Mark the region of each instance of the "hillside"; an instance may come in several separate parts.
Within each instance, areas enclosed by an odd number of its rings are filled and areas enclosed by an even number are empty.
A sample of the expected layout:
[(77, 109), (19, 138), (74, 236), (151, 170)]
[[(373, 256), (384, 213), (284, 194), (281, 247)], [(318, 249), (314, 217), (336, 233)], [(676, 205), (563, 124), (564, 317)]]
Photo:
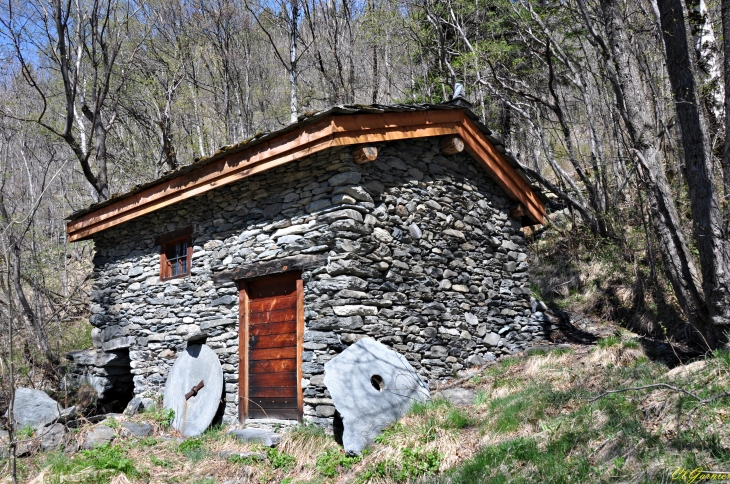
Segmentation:
[[(552, 351), (538, 350), (500, 360), (460, 383), (462, 389), (473, 391), (473, 404), (455, 405), (437, 396), (429, 404), (416, 406), (407, 417), (384, 433), (362, 458), (346, 458), (332, 438), (318, 428), (302, 426), (284, 433), (280, 446), (273, 450), (238, 442), (222, 429), (212, 429), (198, 439), (181, 440), (165, 432), (165, 415), (149, 412), (132, 418), (154, 424), (154, 435), (140, 439), (123, 437), (119, 422), (108, 422), (118, 435), (110, 446), (69, 455), (62, 453), (38, 453), (19, 461), (22, 482), (45, 483), (75, 482), (192, 483), (284, 482), (291, 483), (431, 482), (448, 483), (498, 482), (668, 482), (679, 468), (722, 471), (730, 469), (730, 412), (727, 398), (712, 398), (730, 390), (730, 352), (721, 351), (670, 370), (644, 340), (624, 331), (598, 340), (596, 345), (577, 344), (556, 346)], [(649, 385), (655, 387), (603, 395), (609, 391)]]

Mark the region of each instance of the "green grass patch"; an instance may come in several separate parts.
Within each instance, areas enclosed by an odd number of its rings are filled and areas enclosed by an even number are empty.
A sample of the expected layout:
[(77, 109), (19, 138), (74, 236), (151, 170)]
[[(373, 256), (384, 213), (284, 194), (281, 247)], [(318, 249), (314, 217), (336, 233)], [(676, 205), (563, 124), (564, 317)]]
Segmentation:
[(632, 339), (624, 341), (622, 343), (623, 348), (628, 349), (638, 349), (642, 346), (641, 345), (639, 341), (635, 339)]
[(188, 459), (195, 463), (200, 461), (209, 455), (201, 438), (189, 438), (178, 445), (178, 451), (184, 455)]
[(157, 406), (149, 411), (145, 411), (144, 414), (145, 418), (151, 420), (157, 424), (164, 429), (166, 429), (170, 427), (175, 417), (175, 413), (173, 409), (167, 409)]
[(531, 386), (511, 395), (494, 399), (489, 402), (489, 409), (492, 414), (491, 425), (494, 430), (501, 433), (507, 433), (516, 431), (521, 423), (537, 421), (543, 414), (543, 408), (546, 403), (541, 397), (546, 393), (542, 388)]
[(607, 336), (609, 337), (602, 338), (597, 341), (597, 346), (604, 349), (616, 346), (622, 341), (618, 336)]
[(30, 425), (26, 425), (16, 430), (15, 434), (17, 439), (25, 439), (33, 437), (35, 433), (35, 429)]
[(579, 482), (588, 482), (592, 471), (588, 458), (566, 456), (571, 434), (566, 435), (543, 451), (539, 448), (536, 440), (522, 437), (484, 448), (472, 458), (447, 472), (439, 478), (432, 481), (453, 484), (470, 484), (479, 482), (508, 483), (552, 482), (556, 483)]
[(712, 354), (713, 359), (721, 366), (726, 369), (730, 369), (730, 349), (715, 349)]
[(296, 462), (296, 458), (293, 456), (280, 451), (276, 448), (268, 448), (266, 452), (269, 462), (274, 469), (281, 469), (286, 472), (290, 470), (295, 466)]
[(439, 397), (439, 398), (432, 399), (426, 402), (415, 402), (410, 409), (410, 413), (414, 415), (423, 415), (429, 412), (434, 411), (442, 407), (447, 408), (451, 406), (450, 402), (444, 398)]
[(478, 390), (475, 397), (474, 401), (474, 405), (476, 406), (480, 406), (485, 404), (489, 401), (490, 397), (488, 393), (486, 391), (482, 390)]
[[(106, 484), (116, 475), (122, 473), (131, 478), (138, 478), (141, 474), (135, 467), (133, 462), (127, 455), (126, 451), (120, 447), (106, 444), (90, 450), (85, 450), (71, 457), (60, 452), (49, 455), (46, 464), (49, 468), (49, 474), (47, 482), (51, 484), (59, 484), (63, 482), (82, 482), (90, 484)], [(81, 474), (80, 479), (73, 477)]]
[(462, 409), (453, 408), (449, 410), (444, 419), (443, 426), (448, 429), (462, 429), (467, 427), (472, 424), (472, 420)]
[(319, 473), (326, 477), (335, 477), (340, 474), (342, 470), (346, 471), (350, 469), (362, 459), (359, 456), (351, 457), (346, 456), (340, 449), (332, 448), (319, 455), (316, 460), (316, 468)]
[(386, 459), (373, 464), (364, 471), (356, 478), (355, 482), (360, 483), (366, 483), (373, 479), (384, 480), (386, 479), (392, 482), (408, 482), (413, 480), (422, 476), (431, 476), (438, 472), (443, 455), (437, 451), (433, 450), (429, 451), (416, 447), (418, 448), (405, 448), (401, 450), (401, 454), (397, 460)]
[(552, 351), (553, 356), (560, 356), (574, 353), (574, 350), (571, 348), (557, 348)]

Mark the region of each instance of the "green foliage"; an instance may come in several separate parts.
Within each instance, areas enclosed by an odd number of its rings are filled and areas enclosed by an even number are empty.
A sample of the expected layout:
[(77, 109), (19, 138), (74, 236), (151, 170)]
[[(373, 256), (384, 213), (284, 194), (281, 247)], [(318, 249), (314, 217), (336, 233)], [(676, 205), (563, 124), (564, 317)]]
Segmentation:
[(33, 437), (35, 433), (35, 429), (30, 425), (26, 425), (16, 430), (16, 437), (19, 439), (25, 439)]
[(542, 393), (538, 388), (533, 387), (529, 387), (516, 393), (499, 398), (494, 399), (490, 402), (489, 407), (493, 414), (494, 418), (491, 424), (494, 430), (501, 433), (506, 433), (515, 431), (522, 422), (537, 420), (542, 414), (542, 403), (538, 400), (537, 396)]
[(425, 475), (433, 475), (438, 472), (443, 455), (435, 450), (427, 451), (421, 448), (418, 447), (414, 448), (405, 448), (401, 450), (401, 454), (399, 459), (395, 460), (388, 459), (374, 463), (359, 475), (356, 482), (365, 483), (373, 479), (387, 479), (393, 482), (406, 482)]
[(720, 365), (726, 369), (730, 369), (730, 350), (726, 349), (717, 349), (713, 351), (712, 356)]
[(462, 429), (467, 427), (472, 424), (472, 419), (467, 415), (460, 409), (454, 408), (449, 410), (444, 420), (444, 427), (448, 429)]
[(105, 425), (113, 429), (117, 429), (120, 427), (120, 423), (113, 417), (109, 417), (104, 421), (104, 425)]
[(555, 356), (561, 356), (567, 354), (571, 354), (575, 351), (571, 348), (558, 348), (554, 350), (553, 349), (552, 354)]
[(619, 337), (617, 336), (610, 336), (608, 337), (599, 339), (597, 343), (599, 347), (604, 349), (612, 347), (618, 345), (621, 341)]
[(46, 462), (50, 472), (48, 481), (53, 484), (73, 481), (69, 477), (90, 469), (95, 471), (84, 475), (82, 482), (92, 484), (101, 484), (109, 482), (114, 475), (122, 473), (129, 477), (134, 478), (140, 476), (140, 472), (136, 468), (133, 462), (121, 447), (106, 444), (89, 450), (85, 450), (71, 457), (60, 453), (50, 454)]
[(622, 346), (627, 349), (637, 349), (641, 347), (641, 346), (639, 341), (635, 339), (631, 339), (622, 342)]
[(178, 451), (184, 455), (190, 460), (194, 462), (198, 462), (208, 455), (208, 453), (201, 438), (189, 438), (179, 444)]
[(204, 445), (201, 439), (195, 438), (189, 438), (181, 442), (178, 446), (178, 450), (183, 454), (187, 452), (198, 450), (204, 448)]
[(164, 459), (161, 459), (153, 455), (150, 458), (151, 463), (156, 466), (161, 467), (169, 468), (173, 467), (174, 464), (168, 460)]
[(404, 429), (400, 422), (397, 422), (392, 425), (384, 429), (379, 435), (375, 437), (375, 442), (381, 444), (388, 444), (394, 436), (402, 432)]
[(227, 460), (234, 464), (249, 465), (253, 465), (260, 460), (254, 456), (248, 456), (244, 457), (238, 454), (234, 454), (229, 456)]
[(145, 446), (149, 447), (154, 446), (158, 443), (157, 439), (153, 437), (146, 437), (137, 441), (137, 444), (141, 446)]
[(422, 415), (426, 413), (437, 409), (440, 407), (449, 407), (451, 404), (444, 398), (436, 398), (430, 400), (426, 402), (415, 402), (411, 408), (410, 413), (414, 415)]
[(145, 418), (149, 419), (156, 423), (165, 430), (170, 427), (175, 417), (175, 413), (173, 409), (169, 409), (161, 408), (158, 406), (145, 412)]
[(347, 470), (351, 469), (355, 464), (361, 461), (361, 457), (357, 456), (351, 457), (346, 456), (340, 449), (331, 448), (318, 456), (316, 460), (316, 468), (324, 477), (336, 477), (340, 472), (340, 468)]
[(489, 400), (490, 396), (489, 395), (486, 391), (482, 390), (477, 390), (476, 395), (474, 402), (475, 407), (476, 406), (480, 406), (486, 404)]
[(266, 452), (268, 459), (271, 465), (274, 469), (281, 469), (286, 472), (292, 469), (296, 463), (296, 458), (293, 456), (280, 451), (278, 448), (268, 448)]

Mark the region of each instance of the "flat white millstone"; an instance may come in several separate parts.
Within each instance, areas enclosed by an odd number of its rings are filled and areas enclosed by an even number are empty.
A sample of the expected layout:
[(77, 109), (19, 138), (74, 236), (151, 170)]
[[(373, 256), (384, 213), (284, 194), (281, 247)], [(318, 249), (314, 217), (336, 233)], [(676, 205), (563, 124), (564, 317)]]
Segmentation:
[[(171, 409), (175, 412), (172, 426), (186, 437), (201, 435), (210, 425), (217, 412), (222, 394), (223, 386), (223, 372), (217, 355), (206, 345), (196, 344), (188, 346), (177, 358), (169, 374), (164, 391), (164, 408)], [(204, 386), (197, 394), (186, 401), (184, 395), (199, 383), (204, 381)]]
[(426, 402), (430, 397), (428, 387), (419, 377), (415, 370), (403, 356), (371, 338), (363, 338), (329, 361), (325, 363), (324, 383), (331, 394), (335, 407), (342, 417), (344, 427), (343, 444), (346, 454), (359, 454), (374, 441), (375, 437), (387, 426), (397, 421), (406, 414), (415, 402)]

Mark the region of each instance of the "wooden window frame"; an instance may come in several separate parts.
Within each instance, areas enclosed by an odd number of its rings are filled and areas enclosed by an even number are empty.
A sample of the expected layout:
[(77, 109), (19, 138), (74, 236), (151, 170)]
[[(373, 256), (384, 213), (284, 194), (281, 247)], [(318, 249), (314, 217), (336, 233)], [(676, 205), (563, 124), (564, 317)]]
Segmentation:
[[(193, 231), (191, 226), (176, 231), (157, 236), (155, 240), (156, 245), (160, 245), (160, 281), (163, 281), (191, 276), (192, 253), (193, 255), (192, 235)], [(171, 267), (168, 261), (167, 255), (168, 249), (172, 246), (177, 245), (187, 241), (186, 265), (187, 272), (173, 276), (169, 275), (171, 272)]]

